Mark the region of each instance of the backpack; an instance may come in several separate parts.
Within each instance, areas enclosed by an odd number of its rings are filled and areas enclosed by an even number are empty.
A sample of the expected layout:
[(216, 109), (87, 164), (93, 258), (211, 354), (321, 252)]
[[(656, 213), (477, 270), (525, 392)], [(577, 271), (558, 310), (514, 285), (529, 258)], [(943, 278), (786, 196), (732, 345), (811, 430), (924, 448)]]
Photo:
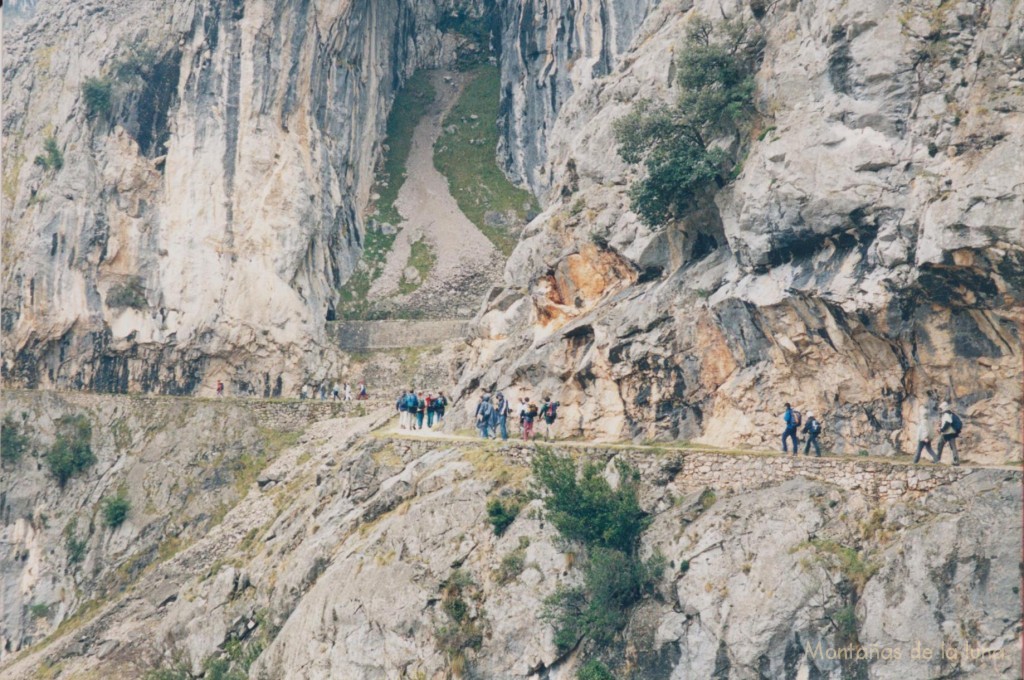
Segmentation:
[(406, 397), (405, 401), (407, 410), (411, 411), (415, 411), (417, 407), (418, 403), (418, 399), (415, 395), (410, 393)]
[(398, 410), (403, 412), (407, 411), (406, 397), (404, 395), (399, 397), (396, 402), (396, 406)]
[(809, 432), (812, 434), (819, 434), (821, 430), (821, 426), (820, 422), (815, 418), (808, 422), (809, 428)]
[(950, 412), (951, 418), (951, 424), (953, 431), (953, 435), (958, 435), (961, 433), (963, 426), (963, 422), (957, 414)]
[(528, 408), (526, 413), (527, 419), (531, 420), (535, 418), (539, 412), (538, 407), (535, 403), (531, 403)]
[(798, 427), (802, 424), (802, 416), (801, 412), (796, 410), (791, 410), (792, 418), (792, 425)]
[(493, 411), (493, 407), (489, 401), (483, 401), (478, 408), (478, 414), (480, 418), (485, 420), (490, 418)]
[(545, 417), (554, 420), (557, 416), (557, 402), (549, 402), (545, 410)]

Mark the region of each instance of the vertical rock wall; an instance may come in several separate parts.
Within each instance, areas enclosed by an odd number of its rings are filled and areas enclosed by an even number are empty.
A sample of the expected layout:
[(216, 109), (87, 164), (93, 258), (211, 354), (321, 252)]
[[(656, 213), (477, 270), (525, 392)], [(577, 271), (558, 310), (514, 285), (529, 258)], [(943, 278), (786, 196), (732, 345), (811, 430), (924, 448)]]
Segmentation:
[[(473, 3), (356, 0), (351, 2), (206, 0), (199, 2), (143, 3), (116, 1), (100, 3), (53, 2), (27, 9), (5, 27), (3, 378), (18, 385), (188, 393), (223, 378), (237, 389), (272, 394), (290, 390), (305, 372), (326, 373), (337, 367), (338, 358), (324, 343), (323, 322), (331, 314), (336, 289), (352, 271), (361, 249), (361, 207), (365, 204), (390, 102), (401, 83), (415, 68), (451, 62), (458, 38), (437, 32), (438, 15)], [(88, 104), (82, 86), (90, 77), (109, 87), (109, 104)], [(33, 163), (49, 139), (62, 157), (60, 166)]]

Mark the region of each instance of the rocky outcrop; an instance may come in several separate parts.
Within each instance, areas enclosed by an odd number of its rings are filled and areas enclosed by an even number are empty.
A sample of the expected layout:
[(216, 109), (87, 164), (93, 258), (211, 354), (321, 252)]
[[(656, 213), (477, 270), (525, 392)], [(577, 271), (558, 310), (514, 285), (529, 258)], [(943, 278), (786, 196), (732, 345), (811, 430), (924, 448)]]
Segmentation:
[[(917, 404), (950, 401), (968, 423), (961, 443), (970, 459), (993, 462), (1020, 460), (1021, 344), (1016, 321), (1024, 279), (1022, 165), (1024, 154), (1020, 6), (974, 2), (927, 11), (914, 3), (798, 6), (784, 3), (716, 6), (671, 0), (650, 11), (625, 52), (562, 101), (540, 152), (523, 153), (508, 166), (546, 191), (547, 209), (531, 223), (506, 268), (506, 281), (479, 316), (475, 351), (460, 386), (467, 396), (478, 388), (559, 395), (566, 433), (695, 441), (719, 445), (776, 447), (783, 401), (824, 416), (827, 448), (889, 455), (912, 448)], [(693, 15), (719, 17), (723, 13), (759, 24), (768, 44), (757, 77), (757, 119), (739, 175), (706, 207), (669, 226), (651, 231), (630, 210), (626, 190), (638, 173), (615, 156), (612, 125), (638, 97), (673, 98), (672, 58)], [(556, 44), (535, 51), (534, 61), (559, 74), (575, 65)], [(527, 75), (517, 73), (513, 90), (536, 85)]]
[(367, 199), (387, 115), (395, 91), (416, 67), (450, 64), (463, 37), (438, 31), (438, 18), (457, 9), (475, 11), (473, 2), (299, 2), (45, 3), (5, 28), (4, 217), (3, 377), (8, 383), (98, 390), (182, 393), (210, 390), (217, 378), (264, 395), (292, 393), (304, 378), (329, 376), (343, 361), (324, 336), (324, 321), (332, 316), (338, 287), (349, 276), (360, 254), (363, 225), (359, 214)]
[[(833, 484), (804, 477), (792, 466), (790, 480), (758, 475), (771, 458), (665, 452), (588, 448), (587, 458), (605, 462), (612, 481), (615, 459), (625, 459), (639, 471), (642, 507), (653, 517), (641, 550), (663, 553), (667, 565), (654, 595), (631, 612), (625, 633), (604, 649), (585, 645), (563, 655), (554, 645), (542, 601), (560, 585), (578, 583), (580, 549), (558, 537), (539, 500), (530, 501), (500, 538), (487, 521), (487, 501), (528, 487), (532, 447), (502, 448), (470, 442), (429, 442), (364, 436), (382, 416), (329, 420), (310, 425), (239, 483), (225, 477), (209, 478), (202, 461), (229, 439), (259, 448), (259, 437), (232, 401), (170, 401), (138, 411), (128, 398), (16, 395), (4, 412), (37, 409), (41, 443), (49, 417), (86, 411), (97, 425), (119, 415), (133, 446), (117, 449), (105, 434), (95, 436), (98, 470), (59, 491), (24, 461), (13, 470), (23, 481), (5, 488), (4, 544), (28, 557), (4, 560), (5, 598), (17, 591), (20, 605), (4, 608), (7, 648), (0, 673), (15, 678), (58, 666), (66, 676), (139, 677), (154, 668), (209, 676), (213, 661), (245, 662), (252, 678), (445, 677), (458, 655), (445, 644), (451, 600), (460, 598), (469, 632), (481, 637), (461, 655), (466, 677), (573, 679), (584, 656), (602, 658), (629, 677), (783, 677), (892, 678), (943, 674), (969, 678), (1018, 677), (1021, 616), (1012, 592), (1019, 580), (1021, 480), (1019, 471), (962, 469), (951, 475), (924, 474), (939, 483), (905, 493), (877, 494), (896, 466), (847, 459), (852, 483)], [(98, 498), (123, 485), (132, 492), (133, 514), (117, 532), (97, 527), (82, 567), (65, 562), (61, 526), (74, 515), (81, 534)], [(27, 645), (63, 622), (47, 641), (12, 656), (16, 614), (29, 617), (29, 603), (52, 604), (47, 620), (19, 641)], [(150, 502), (175, 521), (161, 524), (140, 494), (160, 491)], [(719, 481), (748, 476), (757, 483), (733, 490)], [(166, 445), (202, 433), (192, 448)], [(864, 650), (861, 658), (842, 653), (852, 643)], [(912, 656), (914, 648), (934, 650), (932, 659)], [(155, 428), (157, 422), (174, 422), (174, 433)], [(201, 516), (194, 511), (219, 505), (225, 509)], [(701, 470), (722, 469), (718, 479)]]

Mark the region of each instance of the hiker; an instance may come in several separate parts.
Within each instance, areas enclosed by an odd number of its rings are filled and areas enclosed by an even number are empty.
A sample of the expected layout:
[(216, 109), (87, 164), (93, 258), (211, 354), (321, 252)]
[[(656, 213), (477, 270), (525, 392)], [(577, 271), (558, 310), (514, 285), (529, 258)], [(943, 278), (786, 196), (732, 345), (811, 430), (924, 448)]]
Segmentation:
[(524, 430), (525, 426), (525, 422), (528, 404), (527, 406), (528, 399), (523, 396), (520, 400), (518, 411), (518, 415), (520, 427), (520, 434), (522, 434)]
[(806, 422), (803, 427), (802, 432), (808, 435), (804, 448), (804, 456), (809, 455), (809, 451), (812, 444), (815, 450), (815, 457), (820, 457), (821, 453), (820, 447), (818, 441), (818, 437), (821, 431), (821, 424), (815, 417), (813, 411), (808, 411)]
[(419, 391), (416, 396), (415, 401), (416, 429), (422, 430), (424, 425), (424, 419), (426, 407), (426, 403), (424, 397), (423, 392)]
[(357, 400), (364, 400), (368, 399), (367, 389), (364, 381), (360, 381), (358, 388), (358, 393)]
[(489, 394), (483, 393), (475, 411), (477, 427), (481, 437), (485, 439), (489, 438), (489, 433), (490, 423), (493, 411), (493, 407), (491, 403)]
[(410, 428), (410, 421), (407, 401), (408, 393), (404, 390), (396, 402), (396, 407), (399, 412), (399, 421), (398, 428), (405, 430)]
[(498, 391), (496, 398), (497, 400), (495, 407), (492, 423), (495, 438), (500, 433), (502, 440), (508, 440), (507, 422), (510, 411), (510, 407), (503, 393)]
[(218, 397), (223, 396), (224, 392), (224, 386), (222, 381), (218, 379), (216, 386), (216, 393)]
[(335, 381), (332, 388), (332, 401), (336, 401), (341, 399), (341, 390), (339, 384)]
[(327, 387), (326, 383), (322, 382), (319, 388), (319, 397), (321, 401), (325, 401), (327, 397)]
[(942, 402), (940, 406), (941, 415), (939, 427), (941, 439), (939, 440), (935, 462), (938, 462), (941, 458), (944, 447), (947, 443), (952, 451), (953, 460), (952, 466), (960, 466), (960, 461), (956, 441), (962, 430), (962, 422), (958, 415), (953, 412), (948, 402)]
[(561, 404), (558, 402), (552, 402), (550, 396), (544, 396), (544, 403), (541, 408), (541, 412), (545, 425), (545, 440), (551, 440), (551, 429), (557, 417), (557, 409)]
[(523, 437), (524, 441), (528, 441), (534, 437), (534, 424), (539, 412), (538, 406), (527, 397), (525, 405), (526, 409), (523, 421)]
[(303, 384), (300, 390), (300, 394), (299, 396), (300, 400), (304, 400), (308, 399), (309, 395), (308, 386), (305, 384)]
[(923, 450), (927, 451), (931, 458), (933, 463), (937, 463), (939, 459), (931, 445), (931, 434), (933, 430), (933, 420), (931, 417), (930, 410), (926, 404), (920, 404), (917, 431), (917, 448), (913, 463), (918, 464)]
[(444, 396), (443, 391), (439, 391), (437, 396), (432, 403), (435, 413), (435, 424), (440, 425), (444, 419), (446, 406), (447, 406), (447, 398)]
[(785, 427), (782, 438), (783, 453), (788, 452), (787, 445), (787, 438), (792, 439), (793, 451), (793, 455), (797, 455), (798, 449), (797, 431), (800, 424), (800, 416), (799, 412), (793, 410), (791, 404), (787, 402), (785, 405), (785, 411), (783, 417), (785, 423)]
[(352, 401), (352, 392), (350, 384), (346, 382), (343, 387), (343, 401)]
[(435, 399), (432, 392), (428, 392), (426, 397), (424, 400), (425, 404), (426, 426), (428, 430), (433, 428), (435, 414), (434, 409), (434, 403)]

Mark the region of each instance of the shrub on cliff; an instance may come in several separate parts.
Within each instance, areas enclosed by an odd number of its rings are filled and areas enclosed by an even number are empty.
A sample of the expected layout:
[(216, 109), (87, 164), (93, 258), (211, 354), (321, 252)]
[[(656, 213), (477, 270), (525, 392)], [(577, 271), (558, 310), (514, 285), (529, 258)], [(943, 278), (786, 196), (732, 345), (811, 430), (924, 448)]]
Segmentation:
[(111, 528), (117, 528), (123, 523), (130, 511), (130, 500), (119, 492), (117, 496), (104, 499), (102, 507), (104, 523)]
[(78, 475), (96, 461), (91, 448), (91, 424), (85, 416), (77, 416), (65, 416), (58, 420), (58, 435), (56, 441), (46, 454), (46, 460), (49, 471), (57, 480), (62, 488), (71, 477)]
[(18, 424), (12, 417), (6, 416), (0, 428), (0, 460), (4, 463), (14, 463), (18, 462), (29, 447), (30, 441), (28, 437), (22, 433)]
[(108, 78), (89, 77), (82, 84), (82, 95), (85, 103), (88, 116), (94, 118), (98, 117), (107, 118), (111, 112), (113, 99), (112, 92), (112, 81)]
[(650, 525), (650, 519), (640, 506), (638, 490), (639, 475), (637, 471), (622, 461), (617, 461), (618, 484), (615, 489), (602, 475), (603, 466), (593, 462), (586, 463), (578, 475), (575, 462), (570, 458), (557, 456), (547, 449), (539, 449), (533, 460), (533, 471), (543, 497), (547, 516), (563, 538), (581, 543), (585, 553), (583, 564), (583, 585), (560, 589), (545, 601), (544, 617), (554, 625), (556, 646), (565, 653), (585, 637), (600, 645), (608, 645), (628, 621), (630, 609), (653, 589), (665, 566), (665, 559), (658, 554), (644, 561), (638, 554), (641, 534)]
[(614, 123), (620, 156), (630, 164), (645, 163), (646, 177), (634, 183), (630, 190), (633, 210), (650, 226), (664, 224), (695, 205), (706, 194), (724, 186), (735, 166), (735, 156), (722, 144), (716, 144), (715, 140), (738, 133), (755, 115), (753, 100), (755, 88), (754, 78), (764, 45), (762, 33), (743, 20), (728, 20), (717, 25), (699, 17), (690, 24), (676, 64), (679, 95), (673, 106), (641, 101), (625, 116)]
[(63, 166), (63, 155), (57, 143), (56, 139), (52, 136), (48, 136), (44, 141), (44, 154), (37, 155), (33, 162), (47, 170), (60, 170)]
[(132, 277), (124, 283), (116, 284), (109, 289), (106, 298), (107, 305), (112, 308), (123, 308), (144, 309), (147, 305), (143, 284), (139, 277)]

